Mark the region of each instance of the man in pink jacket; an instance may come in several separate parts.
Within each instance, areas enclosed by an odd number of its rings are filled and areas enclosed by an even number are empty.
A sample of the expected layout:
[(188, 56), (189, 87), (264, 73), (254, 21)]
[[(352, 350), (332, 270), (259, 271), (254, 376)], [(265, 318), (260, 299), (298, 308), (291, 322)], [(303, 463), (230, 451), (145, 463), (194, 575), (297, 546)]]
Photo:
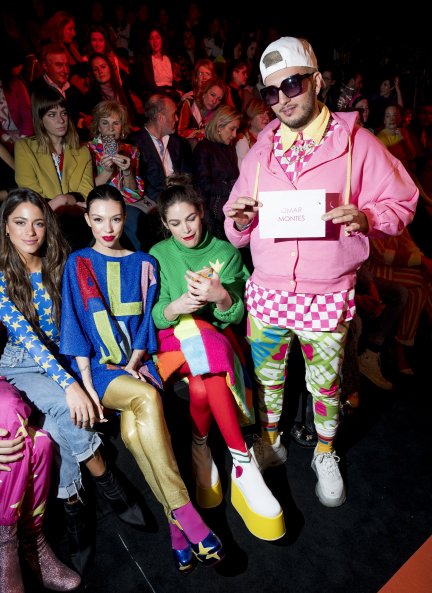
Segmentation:
[[(312, 47), (305, 39), (283, 37), (268, 46), (261, 57), (260, 66), (264, 87), (261, 92), (263, 99), (277, 116), (261, 133), (256, 142), (243, 161), (239, 177), (224, 208), (226, 237), (238, 248), (250, 245), (254, 271), (247, 284), (248, 332), (259, 390), (259, 408), (262, 438), (254, 445), (253, 453), (261, 469), (284, 463), (288, 454), (280, 439), (278, 424), (282, 409), (287, 358), (293, 337), (298, 335), (306, 366), (306, 382), (314, 403), (314, 420), (319, 440), (311, 463), (318, 480), (315, 492), (324, 506), (335, 507), (344, 503), (346, 494), (333, 444), (338, 424), (340, 385), (340, 371), (349, 324), (355, 313), (354, 294), (356, 271), (369, 254), (368, 237), (399, 234), (412, 219), (419, 193), (403, 167), (370, 132), (355, 125), (357, 113), (332, 113), (316, 99), (323, 83)], [(295, 231), (272, 231), (282, 212), (298, 224)], [(301, 200), (307, 199), (314, 205), (312, 211), (303, 210)], [(270, 207), (282, 198), (284, 206), (278, 211)], [(310, 190), (308, 195), (295, 193), (299, 190)]]

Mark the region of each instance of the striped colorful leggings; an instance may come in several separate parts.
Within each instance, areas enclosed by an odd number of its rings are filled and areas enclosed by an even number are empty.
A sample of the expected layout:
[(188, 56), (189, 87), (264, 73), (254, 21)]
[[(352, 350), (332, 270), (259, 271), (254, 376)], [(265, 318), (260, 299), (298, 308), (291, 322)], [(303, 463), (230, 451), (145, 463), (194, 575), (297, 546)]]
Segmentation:
[(50, 437), (45, 431), (28, 426), (28, 420), (31, 410), (30, 406), (23, 401), (18, 390), (7, 382), (4, 378), (0, 376), (0, 427), (8, 431), (8, 435), (0, 438), (2, 440), (11, 440), (24, 435), (23, 456), (20, 460), (3, 464), (10, 467), (10, 472), (0, 470), (0, 525), (12, 525), (21, 519), (29, 523), (35, 523), (41, 520), (44, 513), (49, 490), (52, 449)]
[(399, 318), (396, 330), (395, 338), (398, 343), (407, 346), (413, 346), (414, 344), (422, 313), (425, 312), (430, 322), (432, 322), (432, 285), (420, 268), (412, 267), (399, 268), (393, 267), (392, 281), (405, 287), (408, 289), (408, 298), (405, 306)]
[(292, 341), (295, 335), (299, 338), (306, 369), (306, 385), (313, 398), (314, 422), (319, 437), (322, 442), (332, 442), (337, 429), (339, 414), (340, 375), (349, 323), (340, 324), (336, 332), (317, 332), (287, 329), (266, 324), (248, 314), (247, 335), (250, 343), (258, 388), (258, 403), (261, 428), (269, 432), (277, 431), (282, 411), (286, 374), (287, 361)]

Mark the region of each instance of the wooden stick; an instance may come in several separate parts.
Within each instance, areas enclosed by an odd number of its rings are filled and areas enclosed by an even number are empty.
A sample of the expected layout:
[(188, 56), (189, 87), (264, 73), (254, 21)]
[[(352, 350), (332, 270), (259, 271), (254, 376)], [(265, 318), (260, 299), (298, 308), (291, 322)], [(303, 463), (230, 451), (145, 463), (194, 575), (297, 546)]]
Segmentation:
[(260, 168), (260, 163), (258, 160), (257, 164), (255, 180), (252, 198), (255, 200), (253, 201), (257, 201), (258, 189), (259, 178)]

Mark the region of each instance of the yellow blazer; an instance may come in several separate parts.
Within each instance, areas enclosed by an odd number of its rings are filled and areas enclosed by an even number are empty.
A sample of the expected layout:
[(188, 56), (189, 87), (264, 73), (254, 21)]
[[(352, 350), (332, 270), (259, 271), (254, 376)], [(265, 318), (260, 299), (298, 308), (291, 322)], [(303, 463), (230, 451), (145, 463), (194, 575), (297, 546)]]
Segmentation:
[(85, 145), (77, 149), (65, 148), (64, 153), (64, 158), (62, 178), (60, 182), (51, 154), (43, 153), (35, 137), (18, 140), (15, 144), (15, 179), (18, 187), (29, 188), (41, 194), (44, 198), (51, 199), (58, 195), (73, 192), (79, 192), (86, 199), (88, 194), (94, 187), (92, 160), (89, 150)]

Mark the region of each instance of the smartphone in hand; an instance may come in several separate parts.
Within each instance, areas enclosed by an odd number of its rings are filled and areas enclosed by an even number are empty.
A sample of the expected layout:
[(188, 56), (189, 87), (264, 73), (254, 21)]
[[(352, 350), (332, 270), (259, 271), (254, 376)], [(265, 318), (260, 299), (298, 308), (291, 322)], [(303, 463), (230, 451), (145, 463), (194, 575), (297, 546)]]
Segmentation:
[(108, 136), (102, 135), (101, 137), (104, 153), (105, 154), (109, 156), (113, 156), (117, 154), (118, 152), (118, 144), (116, 140), (113, 136)]

